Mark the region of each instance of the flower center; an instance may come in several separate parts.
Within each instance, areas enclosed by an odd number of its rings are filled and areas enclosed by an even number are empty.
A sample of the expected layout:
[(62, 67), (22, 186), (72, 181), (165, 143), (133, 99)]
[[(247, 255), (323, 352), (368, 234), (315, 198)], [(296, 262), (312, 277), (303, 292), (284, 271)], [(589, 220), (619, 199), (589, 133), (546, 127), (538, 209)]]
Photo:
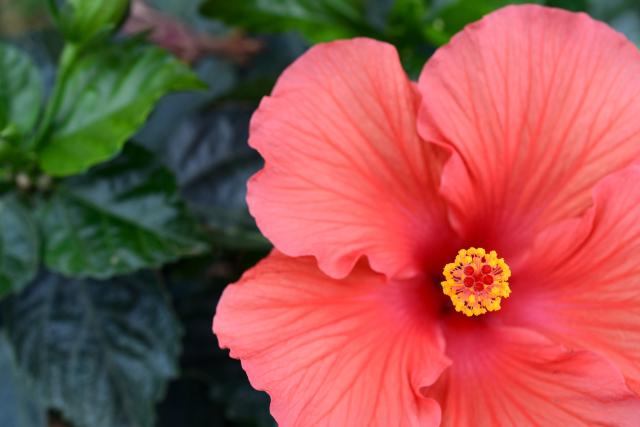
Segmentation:
[(476, 248), (472, 248), (460, 250), (453, 263), (447, 264), (443, 271), (445, 281), (441, 282), (444, 294), (450, 297), (457, 311), (469, 316), (485, 314), (489, 311), (499, 311), (502, 298), (507, 298), (511, 292), (508, 282), (511, 272), (508, 266), (502, 258), (498, 258), (495, 251), (486, 252), (483, 248)]

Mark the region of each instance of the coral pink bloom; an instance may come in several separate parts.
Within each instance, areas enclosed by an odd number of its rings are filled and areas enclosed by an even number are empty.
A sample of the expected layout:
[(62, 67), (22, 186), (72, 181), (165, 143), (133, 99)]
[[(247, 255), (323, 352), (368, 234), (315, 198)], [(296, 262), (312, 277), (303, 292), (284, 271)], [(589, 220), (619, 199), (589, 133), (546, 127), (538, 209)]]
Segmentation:
[(272, 94), (262, 102), (251, 123), (250, 142), (265, 158), (265, 168), (250, 181), (248, 203), (261, 229), (277, 250), (224, 291), (213, 326), (221, 345), (231, 349), (231, 356), (240, 359), (254, 387), (270, 393), (272, 414), (281, 426), (511, 426), (640, 425), (640, 165), (640, 52), (622, 36), (585, 15), (535, 6), (507, 7), (466, 28), (428, 61), (416, 86), (407, 79), (392, 46), (365, 38), (314, 46), (283, 74)]

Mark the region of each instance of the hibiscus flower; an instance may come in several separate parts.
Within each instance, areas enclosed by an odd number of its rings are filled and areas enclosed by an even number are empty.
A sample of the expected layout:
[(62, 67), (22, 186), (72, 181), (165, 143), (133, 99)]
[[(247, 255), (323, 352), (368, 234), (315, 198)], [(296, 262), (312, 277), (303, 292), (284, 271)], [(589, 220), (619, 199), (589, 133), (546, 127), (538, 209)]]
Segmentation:
[(504, 8), (467, 27), (428, 60), (416, 85), (406, 78), (393, 46), (367, 38), (315, 45), (283, 73), (271, 95), (265, 98), (252, 119), (249, 142), (265, 158), (265, 167), (249, 183), (248, 204), (262, 232), (275, 244), (274, 252), (225, 290), (212, 325), (221, 345), (240, 360), (253, 386), (270, 394), (272, 416), (283, 426), (511, 426), (640, 425), (640, 165), (640, 52), (623, 36), (586, 15), (529, 5)]

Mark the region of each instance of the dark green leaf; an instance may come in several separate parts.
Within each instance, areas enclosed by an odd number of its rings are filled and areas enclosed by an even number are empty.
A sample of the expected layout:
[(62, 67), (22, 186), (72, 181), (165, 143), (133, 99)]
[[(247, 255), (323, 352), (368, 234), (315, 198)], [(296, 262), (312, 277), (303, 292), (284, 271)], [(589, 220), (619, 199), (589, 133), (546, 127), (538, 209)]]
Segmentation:
[(545, 4), (548, 6), (561, 8), (573, 11), (587, 11), (589, 5), (587, 0), (546, 0)]
[(236, 225), (252, 225), (253, 223), (248, 213), (245, 200), (247, 179), (261, 168), (262, 162), (260, 157), (247, 143), (249, 122), (254, 106), (228, 105), (214, 112), (183, 122), (172, 136), (171, 140), (180, 142), (167, 145), (167, 162), (176, 175), (184, 197), (198, 211), (204, 213), (210, 224), (217, 227), (228, 227)]
[(115, 160), (92, 170), (85, 175), (70, 179), (60, 185), (51, 198), (40, 208), (38, 217), (45, 237), (45, 262), (52, 269), (68, 275), (102, 278), (125, 273), (148, 267), (156, 267), (183, 256), (197, 254), (207, 250), (207, 246), (200, 238), (196, 225), (186, 211), (178, 196), (175, 182), (170, 172), (158, 164), (150, 154), (141, 148), (131, 145)]
[(370, 34), (374, 31), (370, 24), (365, 20), (365, 0), (256, 0), (234, 1), (207, 0), (203, 5), (202, 12), (211, 17), (219, 19), (229, 24), (240, 26), (252, 31), (267, 32), (300, 31), (309, 41), (316, 42)]
[(241, 425), (254, 425), (257, 427), (277, 427), (277, 425), (271, 416), (268, 410), (269, 404), (269, 398), (266, 393), (257, 391), (247, 384), (244, 384), (239, 386), (233, 387), (228, 386), (224, 387), (217, 385), (213, 387), (211, 394), (214, 401), (221, 401), (225, 403), (226, 409), (225, 415), (228, 419), (236, 422)]
[(261, 168), (262, 161), (259, 155), (246, 144), (250, 116), (254, 108), (253, 104), (227, 103), (226, 105), (206, 114), (195, 115), (175, 126), (173, 132), (168, 132), (165, 136), (168, 141), (162, 154), (165, 161), (176, 175), (183, 196), (191, 208), (213, 231), (210, 238), (219, 246), (235, 249), (259, 249), (268, 248), (269, 244), (256, 229), (254, 222), (248, 212), (245, 199), (247, 179)]
[[(247, 179), (261, 168), (262, 161), (259, 155), (247, 145), (249, 120), (260, 99), (270, 91), (278, 75), (298, 56), (306, 49), (306, 44), (293, 34), (262, 37), (265, 44), (263, 51), (254, 57), (249, 68), (229, 77), (220, 66), (215, 70), (222, 72), (223, 81), (211, 86), (219, 92), (208, 95), (212, 99), (203, 111), (195, 114), (193, 104), (202, 95), (196, 92), (173, 95), (164, 99), (141, 133), (135, 137), (141, 139), (148, 148), (154, 150), (165, 164), (169, 166), (177, 178), (181, 193), (191, 209), (212, 231), (210, 238), (217, 248), (222, 247), (232, 250), (268, 250), (270, 245), (257, 229), (247, 210), (245, 199)], [(200, 69), (201, 75), (206, 75), (207, 69)]]
[(25, 134), (31, 131), (40, 111), (43, 93), (43, 83), (38, 71), (29, 57), (14, 47), (0, 43), (0, 137), (4, 134), (17, 132), (21, 134)]
[(211, 334), (212, 301), (217, 301), (226, 285), (237, 280), (243, 271), (252, 266), (266, 254), (244, 254), (240, 256), (227, 252), (227, 257), (191, 260), (164, 271), (167, 288), (171, 293), (176, 311), (183, 322), (185, 333), (182, 358), (184, 375), (170, 386), (169, 395), (160, 408), (159, 427), (208, 427), (217, 426), (276, 427), (275, 423), (269, 414), (269, 399), (266, 393), (251, 388), (239, 361), (229, 358), (228, 352), (210, 344), (215, 339)]
[(436, 10), (436, 17), (435, 21), (436, 25), (433, 31), (439, 31), (444, 37), (441, 42), (445, 42), (452, 36), (461, 30), (467, 25), (480, 19), (485, 15), (497, 9), (509, 4), (530, 3), (544, 3), (544, 0), (458, 0), (451, 2), (446, 2), (444, 6)]
[(174, 134), (177, 127), (188, 117), (197, 113), (205, 105), (228, 91), (238, 83), (236, 67), (220, 59), (207, 57), (198, 62), (194, 70), (201, 79), (209, 85), (209, 90), (184, 92), (171, 94), (165, 97), (159, 102), (143, 128), (136, 134), (135, 140), (154, 152), (160, 154), (160, 158), (165, 160), (161, 153), (170, 145), (180, 144), (180, 141), (173, 141), (170, 135)]
[(167, 379), (175, 375), (180, 347), (181, 329), (169, 304), (157, 283), (149, 277), (122, 278), (105, 282), (70, 280), (56, 275), (43, 273), (26, 291), (8, 305), (7, 326), (9, 337), (15, 347), (20, 365), (34, 380), (37, 393), (48, 406), (59, 410), (78, 427), (151, 427), (154, 423), (154, 404), (164, 395)]
[(39, 260), (39, 241), (36, 226), (30, 214), (15, 196), (6, 195), (0, 198), (0, 298), (10, 293), (22, 289), (28, 282), (32, 280), (37, 272)]
[(112, 157), (120, 151), (125, 143), (143, 124), (157, 101), (168, 92), (200, 88), (202, 84), (187, 66), (159, 48), (127, 43), (98, 50), (80, 60), (73, 69), (65, 87), (64, 96), (49, 138), (41, 149), (40, 166), (48, 173), (55, 176), (64, 176), (81, 172), (96, 164)]
[(17, 367), (12, 348), (4, 333), (0, 333), (0, 426), (13, 427), (45, 427), (45, 411), (29, 394), (25, 388), (26, 381), (24, 376)]

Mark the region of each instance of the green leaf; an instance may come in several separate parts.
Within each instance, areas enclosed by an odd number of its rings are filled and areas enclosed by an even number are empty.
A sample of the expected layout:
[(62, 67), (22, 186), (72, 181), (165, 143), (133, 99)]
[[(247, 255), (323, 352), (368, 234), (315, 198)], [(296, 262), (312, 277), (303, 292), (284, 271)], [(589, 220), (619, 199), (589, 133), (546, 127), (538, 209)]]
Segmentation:
[(54, 121), (50, 136), (42, 147), (40, 154), (40, 164), (43, 170), (52, 176), (65, 176), (85, 171), (91, 166), (111, 158), (120, 151), (125, 143), (142, 125), (158, 100), (168, 92), (201, 88), (202, 83), (187, 66), (159, 48), (130, 43), (124, 43), (101, 49), (80, 59), (73, 68), (66, 83), (62, 101)]
[(29, 57), (14, 47), (0, 43), (0, 138), (4, 134), (10, 136), (17, 131), (21, 134), (25, 134), (31, 131), (38, 117), (43, 97), (43, 83), (37, 69)]
[(167, 380), (176, 374), (182, 332), (179, 324), (164, 294), (154, 279), (148, 276), (120, 278), (115, 281), (98, 282), (66, 279), (60, 276), (43, 273), (27, 290), (9, 304), (7, 310), (7, 331), (16, 351), (20, 365), (33, 378), (36, 393), (48, 407), (58, 409), (77, 427), (150, 427), (154, 425), (154, 405), (165, 393)]
[(395, 0), (387, 15), (384, 33), (388, 41), (398, 49), (404, 68), (412, 79), (417, 80), (426, 60), (432, 53), (432, 48), (446, 42), (449, 37), (442, 33), (439, 28), (440, 20), (435, 23), (431, 21), (429, 5), (423, 0)]
[(90, 41), (98, 36), (108, 34), (116, 30), (124, 19), (129, 7), (129, 0), (67, 0), (62, 9), (54, 8), (53, 13), (54, 19), (57, 23), (65, 37), (69, 40), (78, 43), (84, 43)]
[(195, 223), (186, 211), (179, 199), (175, 181), (170, 172), (158, 164), (150, 154), (141, 148), (131, 145), (115, 160), (92, 170), (85, 175), (72, 178), (61, 184), (51, 198), (40, 207), (38, 215), (45, 238), (45, 262), (51, 269), (73, 276), (104, 278), (126, 273), (149, 267), (156, 267), (184, 256), (197, 254), (207, 251), (207, 246), (201, 239)]
[(45, 427), (45, 410), (29, 394), (25, 387), (26, 382), (24, 376), (17, 367), (11, 344), (7, 339), (4, 333), (0, 333), (0, 425), (14, 427)]
[(0, 198), (0, 298), (10, 293), (21, 289), (34, 278), (37, 272), (39, 261), (39, 239), (35, 223), (28, 211), (15, 196), (6, 195)]
[(365, 20), (365, 0), (255, 0), (231, 1), (207, 0), (203, 5), (201, 11), (206, 15), (223, 21), (231, 25), (239, 26), (252, 31), (267, 32), (299, 31), (310, 41), (317, 42), (363, 35), (371, 35), (374, 31), (370, 24)]

